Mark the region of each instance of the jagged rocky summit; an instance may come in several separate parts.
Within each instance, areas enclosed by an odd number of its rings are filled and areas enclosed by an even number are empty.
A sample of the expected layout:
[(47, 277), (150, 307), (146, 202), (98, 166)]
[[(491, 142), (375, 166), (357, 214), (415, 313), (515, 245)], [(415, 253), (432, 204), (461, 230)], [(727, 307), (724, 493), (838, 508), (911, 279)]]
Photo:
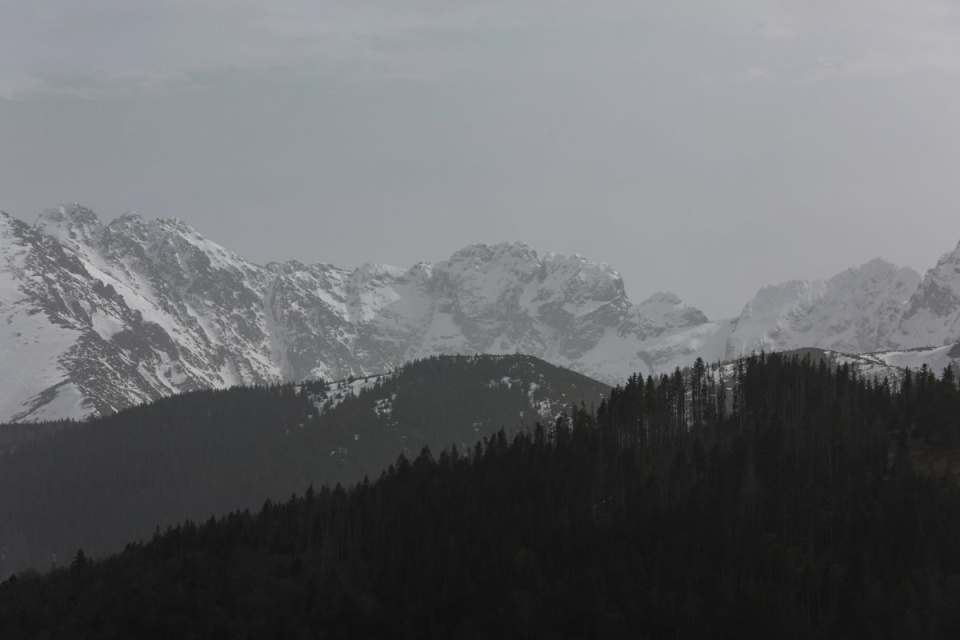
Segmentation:
[(522, 243), (469, 246), (439, 264), (420, 263), (407, 270), (378, 264), (347, 271), (329, 264), (277, 263), (259, 266), (206, 239), (178, 219), (148, 220), (130, 213), (104, 225), (91, 210), (74, 204), (44, 212), (34, 226), (0, 213), (0, 421), (25, 421), (102, 414), (172, 393), (196, 389), (317, 378), (335, 379), (389, 370), (409, 360), (436, 354), (527, 353), (605, 380), (617, 381), (636, 369), (649, 370), (645, 345), (655, 348), (663, 335), (706, 323), (706, 317), (669, 294), (658, 294), (636, 306), (627, 299), (620, 274), (606, 265), (554, 254), (541, 256)]
[(203, 237), (182, 221), (126, 214), (104, 225), (91, 210), (76, 204), (45, 211), (34, 226), (0, 213), (0, 421), (28, 421), (103, 414), (184, 390), (317, 378), (335, 379), (387, 371), (409, 360), (437, 354), (526, 353), (610, 383), (618, 383), (634, 372), (651, 373), (689, 364), (697, 355), (712, 361), (755, 350), (813, 347), (856, 353), (945, 345), (960, 341), (960, 250), (946, 256), (922, 280), (917, 273), (876, 260), (825, 281), (787, 283), (762, 289), (736, 319), (713, 321), (671, 293), (658, 293), (636, 305), (627, 298), (621, 276), (609, 266), (576, 256), (543, 255), (523, 243), (469, 246), (437, 264), (419, 263), (408, 269), (369, 264), (353, 270), (294, 261), (256, 265)]

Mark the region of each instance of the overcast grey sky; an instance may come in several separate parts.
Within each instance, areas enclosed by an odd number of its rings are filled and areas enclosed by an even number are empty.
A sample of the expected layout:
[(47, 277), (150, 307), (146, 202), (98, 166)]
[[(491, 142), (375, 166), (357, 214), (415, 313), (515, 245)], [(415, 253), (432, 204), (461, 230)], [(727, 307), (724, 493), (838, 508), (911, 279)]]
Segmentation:
[(732, 0), (720, 3), (679, 0), (402, 0), (0, 0), (0, 209), (31, 221), (43, 207), (74, 201), (93, 207), (105, 221), (132, 209), (150, 217), (180, 216), (211, 238), (258, 262), (291, 258), (352, 266), (372, 261), (408, 266), (419, 260), (437, 261), (469, 243), (522, 239), (542, 252), (578, 253), (619, 268), (636, 302), (657, 290), (671, 290), (712, 317), (734, 316), (760, 286), (785, 279), (823, 277), (878, 256), (924, 271), (960, 240), (960, 4), (930, 0)]

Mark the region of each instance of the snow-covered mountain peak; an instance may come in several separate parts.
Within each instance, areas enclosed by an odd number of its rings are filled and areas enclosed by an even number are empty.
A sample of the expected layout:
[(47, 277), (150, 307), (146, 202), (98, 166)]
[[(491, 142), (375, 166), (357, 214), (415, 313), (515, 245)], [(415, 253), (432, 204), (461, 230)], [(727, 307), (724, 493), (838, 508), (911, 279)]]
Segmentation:
[(447, 299), (447, 305), (455, 316), (467, 319), (478, 319), (500, 314), (505, 309), (517, 307), (519, 297), (524, 286), (535, 280), (540, 272), (541, 264), (533, 250), (520, 243), (506, 243), (494, 245), (475, 244), (456, 252), (447, 260), (437, 265), (433, 272), (433, 287)]
[(796, 280), (762, 288), (737, 319), (728, 343), (728, 355), (732, 357), (758, 349), (779, 350), (812, 347), (855, 353), (877, 351), (888, 346), (888, 338), (896, 328), (903, 314), (905, 302), (917, 288), (921, 276), (911, 269), (898, 267), (884, 260), (874, 259), (858, 267), (851, 268), (827, 280), (800, 281)]
[(542, 304), (548, 302), (560, 302), (577, 316), (595, 310), (599, 305), (607, 303), (617, 303), (625, 310), (629, 305), (623, 281), (619, 273), (606, 264), (591, 262), (577, 254), (567, 256), (551, 253), (543, 258), (537, 278), (538, 282), (536, 300)]
[(583, 283), (600, 284), (610, 282), (622, 284), (622, 278), (619, 272), (612, 268), (609, 264), (602, 262), (591, 262), (579, 254), (567, 256), (552, 252), (541, 261), (548, 271), (557, 272), (562, 272), (574, 275)]
[(656, 292), (636, 306), (636, 310), (647, 319), (647, 322), (653, 326), (672, 329), (684, 327), (689, 327), (709, 322), (707, 316), (700, 310), (684, 303), (674, 292)]
[(535, 251), (523, 242), (493, 244), (474, 244), (453, 253), (450, 258), (438, 266), (438, 271), (452, 282), (474, 289), (483, 288), (483, 298), (497, 298), (510, 280), (528, 281), (539, 272), (540, 262)]
[(142, 222), (146, 220), (143, 215), (135, 211), (127, 211), (116, 218), (109, 224), (112, 225), (116, 224), (119, 225), (130, 223)]
[(671, 292), (656, 292), (629, 310), (627, 320), (621, 328), (621, 332), (628, 332), (643, 338), (660, 335), (666, 331), (687, 328), (705, 324), (709, 322), (707, 317), (701, 310), (683, 303), (679, 296)]
[(160, 263), (175, 271), (198, 271), (224, 269), (236, 270), (246, 263), (240, 256), (205, 238), (189, 225), (177, 218), (160, 218), (149, 220), (136, 213), (125, 213), (104, 226), (92, 210), (79, 204), (66, 204), (54, 209), (44, 210), (33, 227), (42, 235), (53, 238), (80, 257), (103, 269), (107, 263), (124, 263), (126, 269), (138, 270), (137, 264), (148, 270), (146, 263)]
[(179, 218), (165, 218), (147, 219), (138, 214), (128, 213), (114, 220), (107, 226), (98, 251), (108, 260), (125, 263), (129, 268), (150, 270), (149, 264), (163, 265), (169, 274), (180, 274), (189, 279), (199, 274), (220, 271), (243, 272), (255, 267), (235, 253), (206, 238)]
[(96, 214), (90, 209), (78, 204), (65, 204), (58, 207), (44, 210), (33, 227), (42, 234), (56, 239), (69, 248), (75, 249), (97, 243), (102, 235), (104, 228)]
[(740, 317), (755, 317), (759, 315), (775, 314), (778, 318), (783, 315), (785, 311), (803, 302), (810, 302), (822, 296), (825, 290), (825, 282), (821, 280), (808, 281), (804, 280), (792, 280), (765, 286), (760, 289), (754, 298), (745, 307)]
[(891, 262), (879, 257), (875, 257), (859, 267), (860, 271), (868, 273), (882, 273), (892, 269), (897, 270), (901, 268)]
[(523, 261), (538, 261), (537, 252), (524, 242), (515, 241), (490, 244), (484, 243), (475, 243), (454, 252), (447, 261), (451, 263), (462, 262), (478, 263), (487, 262), (501, 262), (507, 259), (511, 259)]
[(191, 235), (199, 235), (194, 228), (178, 217), (161, 217), (156, 219), (157, 225), (180, 233)]
[(72, 225), (84, 227), (92, 227), (103, 226), (94, 210), (77, 203), (65, 203), (58, 207), (45, 209), (40, 215), (38, 220), (55, 224), (59, 224), (66, 223)]
[(677, 305), (681, 304), (681, 300), (679, 296), (672, 292), (661, 291), (654, 293), (642, 301), (638, 306), (643, 307), (656, 307), (666, 305)]
[(934, 267), (926, 273), (921, 284), (911, 297), (901, 325), (891, 341), (892, 345), (905, 348), (916, 348), (928, 346), (940, 346), (960, 342), (960, 244), (956, 249), (943, 255)]
[(378, 281), (382, 282), (395, 280), (400, 278), (407, 273), (407, 270), (390, 265), (377, 263), (366, 263), (354, 270), (351, 276), (355, 281)]
[(586, 315), (605, 303), (621, 301), (624, 308), (628, 305), (622, 279), (618, 273), (606, 264), (590, 262), (578, 255), (570, 256), (549, 253), (541, 260), (531, 247), (523, 243), (503, 243), (494, 245), (472, 245), (453, 254), (450, 258), (429, 270), (433, 288), (455, 293), (449, 304), (462, 316), (475, 318), (521, 314), (526, 317), (539, 317), (554, 325), (564, 325), (571, 318)]
[(155, 233), (153, 229), (153, 224), (141, 215), (133, 213), (126, 213), (107, 224), (103, 235), (100, 249), (108, 253), (115, 251), (125, 255), (135, 245), (141, 249), (150, 244), (151, 238)]
[(7, 230), (11, 229), (15, 226), (25, 226), (25, 223), (0, 209), (0, 230), (7, 229)]
[(875, 258), (858, 267), (852, 267), (835, 276), (826, 282), (831, 289), (850, 288), (858, 288), (862, 286), (869, 288), (892, 286), (898, 288), (905, 286), (915, 288), (921, 280), (920, 274), (908, 267), (900, 267), (881, 258)]
[(408, 270), (404, 277), (411, 280), (423, 282), (430, 280), (433, 276), (435, 265), (429, 262), (418, 262)]
[(960, 270), (960, 243), (955, 249), (942, 255), (938, 261), (936, 266), (927, 273), (928, 277), (942, 276), (947, 271), (955, 271)]

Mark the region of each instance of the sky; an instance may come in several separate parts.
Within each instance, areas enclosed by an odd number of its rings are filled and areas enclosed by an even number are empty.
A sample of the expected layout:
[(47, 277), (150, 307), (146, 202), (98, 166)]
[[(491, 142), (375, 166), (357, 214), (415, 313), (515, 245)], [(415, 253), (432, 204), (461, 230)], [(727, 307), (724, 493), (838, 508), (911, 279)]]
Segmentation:
[(734, 317), (761, 286), (790, 279), (827, 277), (878, 256), (923, 272), (960, 241), (960, 4), (935, 0), (732, 0), (710, 4), (699, 0), (403, 0), (0, 0), (0, 209), (27, 221), (61, 202), (81, 202), (108, 221), (130, 210), (149, 217), (180, 217), (208, 237), (256, 262), (292, 259), (351, 267), (370, 261), (409, 267), (419, 261), (439, 261), (470, 243), (522, 240), (541, 252), (577, 253), (619, 269), (634, 302), (666, 289), (715, 318)]

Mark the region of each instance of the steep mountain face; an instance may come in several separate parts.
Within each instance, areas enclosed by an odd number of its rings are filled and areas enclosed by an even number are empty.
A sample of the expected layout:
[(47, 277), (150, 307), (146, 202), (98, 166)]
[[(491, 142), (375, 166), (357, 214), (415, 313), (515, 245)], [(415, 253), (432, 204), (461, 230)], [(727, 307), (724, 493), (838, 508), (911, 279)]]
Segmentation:
[(890, 346), (890, 337), (900, 324), (907, 302), (917, 289), (921, 280), (919, 274), (908, 268), (900, 268), (878, 258), (857, 268), (852, 268), (828, 280), (796, 281), (765, 287), (746, 306), (735, 322), (728, 341), (728, 356), (732, 357), (760, 349), (780, 351), (805, 347), (815, 347), (849, 353), (861, 353), (881, 350)]
[[(130, 310), (101, 286), (95, 287), (81, 259), (57, 242), (23, 223), (4, 214), (0, 214), (0, 361), (4, 362), (0, 370), (0, 417), (8, 420), (53, 418), (80, 415), (105, 408), (111, 397), (121, 392), (106, 380), (103, 388), (103, 399), (96, 398), (82, 387), (85, 377), (81, 364), (83, 353), (96, 350), (97, 346), (87, 330), (95, 321), (90, 312), (95, 306), (107, 310), (115, 317), (122, 317)], [(72, 378), (63, 374), (66, 366), (75, 367), (77, 374)], [(136, 393), (129, 393), (131, 399), (136, 400)]]
[(539, 255), (525, 244), (473, 245), (435, 265), (420, 263), (407, 270), (371, 264), (349, 271), (327, 264), (306, 265), (296, 261), (258, 266), (206, 239), (177, 219), (148, 220), (129, 213), (104, 226), (90, 209), (71, 204), (44, 212), (33, 227), (4, 214), (0, 247), (0, 309), (5, 320), (0, 353), (4, 362), (20, 362), (20, 367), (3, 367), (4, 385), (0, 421), (27, 421), (100, 415), (177, 392), (315, 378), (335, 379), (387, 371), (409, 360), (437, 354), (527, 353), (613, 382), (686, 355), (697, 347), (681, 337), (664, 349), (662, 340), (703, 326), (707, 318), (671, 294), (659, 294), (635, 306), (628, 300), (620, 275), (607, 265), (588, 262), (579, 256)]
[(760, 349), (775, 350), (814, 347), (852, 354), (881, 353), (910, 354), (899, 361), (943, 367), (960, 354), (944, 358), (960, 340), (960, 245), (953, 251), (946, 254), (922, 277), (910, 268), (899, 268), (879, 258), (824, 281), (795, 281), (763, 288), (734, 322), (728, 340), (726, 357), (731, 358)]
[(890, 340), (892, 345), (905, 348), (914, 348), (936, 345), (952, 344), (960, 342), (960, 244), (955, 250), (942, 256), (936, 266), (928, 271), (920, 285), (910, 299), (900, 324)]
[(406, 358), (427, 356), (433, 353), (528, 353), (606, 381), (618, 382), (636, 370), (650, 371), (650, 352), (660, 348), (660, 339), (701, 326), (707, 319), (699, 310), (686, 306), (674, 294), (658, 294), (636, 306), (628, 300), (620, 274), (607, 265), (592, 263), (579, 256), (566, 257), (552, 253), (541, 258), (525, 244), (505, 244), (495, 246), (475, 245), (455, 253), (449, 260), (434, 267), (426, 288), (432, 305), (427, 324)]
[(410, 363), (393, 372), (354, 380), (186, 393), (76, 425), (30, 425), (45, 434), (38, 436), (22, 428), (20, 434), (0, 440), (0, 578), (27, 567), (45, 568), (82, 548), (92, 555), (121, 548), (126, 541), (149, 537), (156, 526), (167, 527), (185, 518), (200, 519), (237, 508), (259, 508), (266, 499), (282, 499), (311, 485), (351, 485), (367, 476), (375, 479), (402, 454), (412, 461), (426, 445), (438, 456), (453, 445), (466, 455), (478, 442), (503, 428), (512, 431), (539, 422), (548, 425), (573, 405), (596, 406), (609, 395), (610, 386), (528, 356), (444, 356)]

